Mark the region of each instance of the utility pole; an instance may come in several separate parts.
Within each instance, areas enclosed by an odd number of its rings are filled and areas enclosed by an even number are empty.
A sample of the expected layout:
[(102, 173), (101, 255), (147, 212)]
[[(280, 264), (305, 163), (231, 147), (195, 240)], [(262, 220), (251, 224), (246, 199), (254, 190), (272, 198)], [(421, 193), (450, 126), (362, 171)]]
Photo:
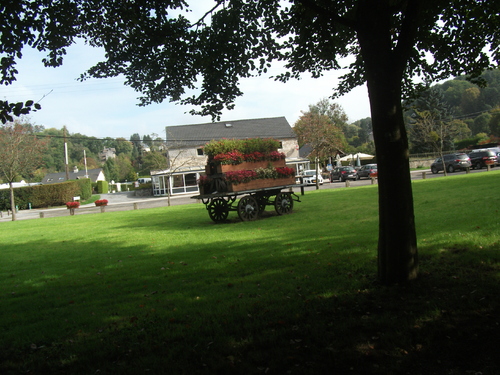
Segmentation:
[(66, 126), (63, 127), (64, 140), (64, 144), (65, 160), (65, 165), (66, 181), (70, 180), (69, 179), (69, 175), (68, 160), (68, 153), (66, 137)]
[(84, 151), (84, 156), (85, 172), (85, 178), (86, 178), (90, 177), (88, 175), (87, 166), (86, 151), (84, 148), (83, 153)]

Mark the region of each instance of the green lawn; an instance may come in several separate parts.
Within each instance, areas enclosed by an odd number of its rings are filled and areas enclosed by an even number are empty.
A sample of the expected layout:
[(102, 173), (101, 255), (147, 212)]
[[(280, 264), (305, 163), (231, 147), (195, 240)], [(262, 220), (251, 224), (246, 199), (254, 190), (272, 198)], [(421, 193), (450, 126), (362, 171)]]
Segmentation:
[(377, 185), (307, 192), (291, 215), (277, 216), (271, 212), (255, 222), (240, 222), (233, 212), (228, 224), (214, 224), (201, 204), (89, 215), (81, 215), (0, 223), (0, 294), (2, 310), (0, 329), (0, 374), (68, 374), (348, 374), (496, 374), (500, 325), (500, 219), (499, 170), (486, 173), (457, 175), (414, 182), (414, 191), (420, 262), (420, 278), (410, 286), (383, 287), (376, 282), (377, 208)]

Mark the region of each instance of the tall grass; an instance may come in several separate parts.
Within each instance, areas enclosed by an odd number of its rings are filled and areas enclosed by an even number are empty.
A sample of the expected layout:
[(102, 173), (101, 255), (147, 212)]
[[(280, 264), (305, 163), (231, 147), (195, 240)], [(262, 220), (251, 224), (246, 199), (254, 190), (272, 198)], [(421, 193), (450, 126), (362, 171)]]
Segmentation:
[(498, 171), (414, 182), (414, 191), (420, 260), (420, 279), (410, 286), (384, 287), (376, 283), (377, 205), (377, 186), (308, 192), (290, 215), (277, 216), (270, 212), (255, 222), (239, 222), (233, 212), (227, 224), (213, 224), (202, 204), (1, 223), (0, 239), (0, 297), (2, 303), (0, 373), (123, 374), (151, 373), (192, 374), (196, 373), (285, 374), (356, 373), (465, 374), (472, 370), (492, 374), (497, 361), (489, 341), (497, 339), (499, 331), (499, 216)]

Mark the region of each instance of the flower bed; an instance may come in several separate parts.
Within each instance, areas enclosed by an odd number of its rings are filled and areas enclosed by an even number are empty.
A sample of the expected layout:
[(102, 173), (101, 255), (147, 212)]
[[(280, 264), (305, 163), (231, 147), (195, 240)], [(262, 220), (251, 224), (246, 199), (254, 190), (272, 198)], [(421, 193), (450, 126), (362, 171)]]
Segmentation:
[(104, 199), (100, 199), (102, 200), (97, 200), (94, 202), (96, 206), (107, 206), (108, 202), (108, 200)]
[(72, 202), (68, 202), (66, 203), (67, 209), (72, 209), (79, 208), (80, 204), (80, 202), (76, 201)]
[(213, 159), (216, 155), (223, 154), (227, 154), (236, 152), (249, 155), (253, 153), (255, 157), (259, 153), (266, 154), (277, 150), (280, 146), (280, 142), (274, 139), (266, 138), (252, 138), (250, 139), (224, 139), (217, 141), (211, 141), (204, 146), (204, 154), (208, 156), (209, 159)]
[(227, 192), (236, 192), (255, 189), (268, 188), (280, 186), (289, 185), (295, 184), (295, 176), (290, 177), (271, 179), (258, 179), (236, 184), (228, 183), (227, 188)]
[(216, 166), (216, 173), (224, 173), (232, 171), (245, 170), (253, 170), (261, 168), (272, 168), (285, 167), (285, 161), (286, 160), (282, 159), (277, 161), (265, 161), (247, 162), (243, 162), (240, 164), (235, 165), (227, 164), (221, 164)]
[[(213, 176), (212, 175), (200, 176), (198, 182), (201, 194), (209, 194), (215, 191), (222, 192), (232, 192), (284, 185), (295, 184), (295, 169), (287, 167), (270, 168), (259, 168), (252, 170), (241, 170), (231, 171)], [(237, 185), (244, 185), (243, 187)]]
[(276, 151), (280, 145), (279, 141), (271, 139), (252, 138), (254, 139), (234, 140), (225, 139), (207, 143), (204, 148), (204, 152), (208, 157), (208, 163), (206, 167), (206, 176), (201, 176), (198, 182), (201, 194), (209, 194), (215, 192), (231, 192), (286, 185), (295, 183), (295, 169), (286, 167), (284, 153)]
[(229, 165), (237, 165), (246, 162), (275, 161), (285, 159), (285, 154), (277, 151), (280, 145), (279, 141), (272, 139), (251, 138), (253, 139), (235, 140), (224, 139), (219, 141), (214, 141), (207, 143), (204, 147), (204, 152), (208, 157), (208, 161), (216, 164)]

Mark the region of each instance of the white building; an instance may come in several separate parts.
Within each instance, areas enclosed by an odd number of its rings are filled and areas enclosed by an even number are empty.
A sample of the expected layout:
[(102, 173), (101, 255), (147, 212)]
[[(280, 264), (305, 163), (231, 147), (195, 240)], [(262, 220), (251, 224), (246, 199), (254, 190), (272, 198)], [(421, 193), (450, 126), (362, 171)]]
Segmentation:
[(308, 168), (309, 160), (299, 157), (299, 150), (297, 138), (285, 117), (253, 119), (187, 125), (166, 127), (166, 144), (170, 166), (169, 170), (157, 171), (151, 171), (154, 196), (160, 196), (167, 195), (170, 187), (170, 194), (183, 194), (190, 193), (194, 194), (199, 191), (197, 181), (200, 175), (205, 173), (205, 167), (207, 159), (203, 152), (203, 146), (212, 140), (229, 139), (264, 138), (271, 138), (280, 141), (281, 146), (278, 151), (285, 153), (287, 166), (296, 168), (297, 174), (300, 170)]

